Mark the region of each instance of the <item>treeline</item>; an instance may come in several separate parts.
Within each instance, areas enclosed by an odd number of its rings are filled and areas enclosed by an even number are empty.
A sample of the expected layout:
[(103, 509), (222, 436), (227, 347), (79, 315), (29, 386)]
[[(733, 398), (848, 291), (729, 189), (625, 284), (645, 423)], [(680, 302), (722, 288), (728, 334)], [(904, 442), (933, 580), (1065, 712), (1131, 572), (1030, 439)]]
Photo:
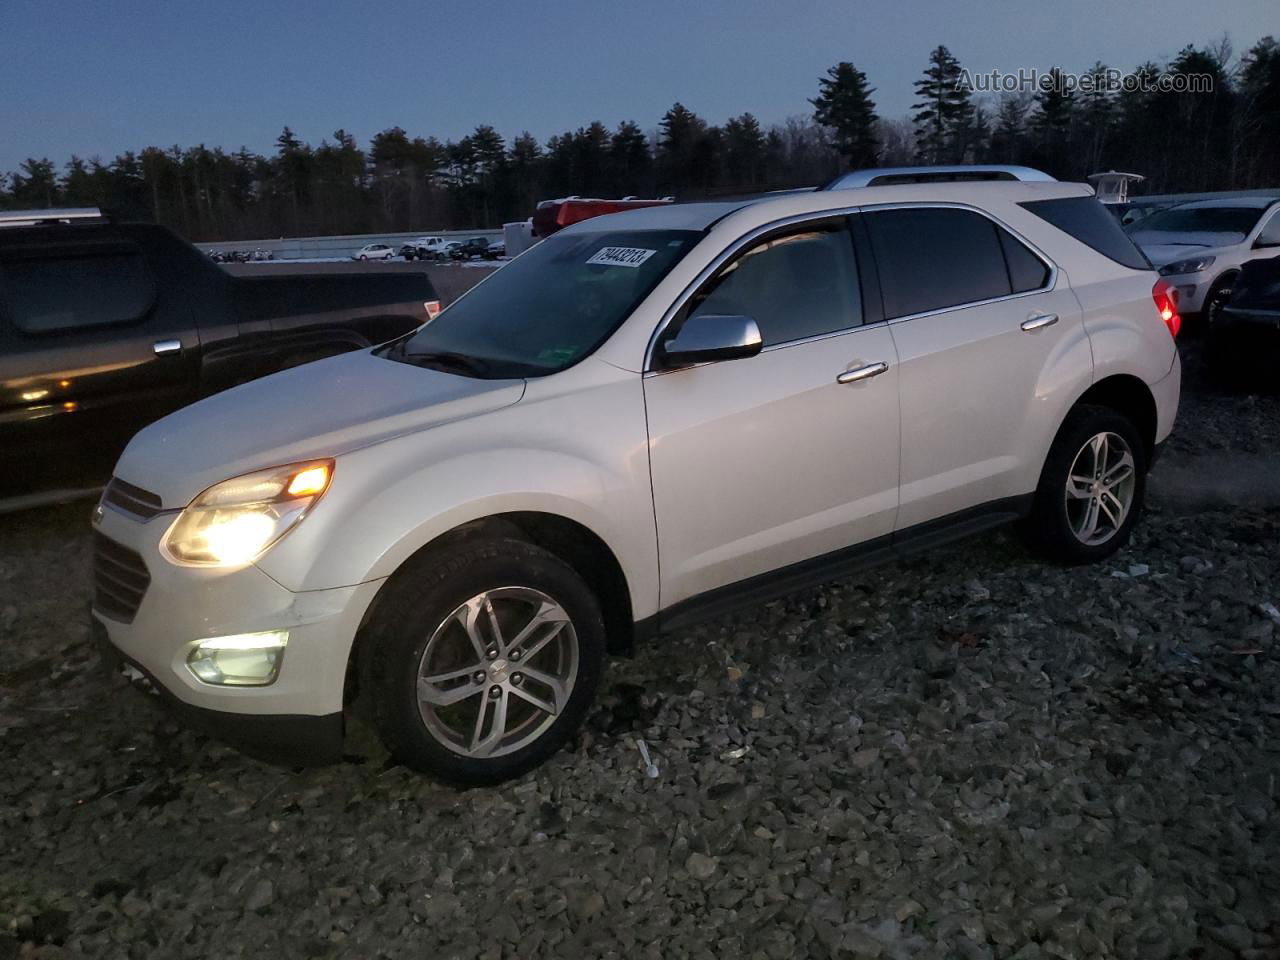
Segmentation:
[(687, 199), (818, 184), (849, 168), (917, 163), (1025, 163), (1072, 181), (1099, 170), (1118, 169), (1145, 174), (1144, 193), (1280, 186), (1280, 45), (1267, 36), (1237, 59), (1228, 44), (1184, 48), (1169, 64), (1141, 63), (1122, 83), (1100, 62), (1071, 82), (1056, 67), (1031, 90), (982, 93), (982, 86), (943, 45), (931, 52), (909, 118), (887, 119), (878, 116), (868, 78), (851, 63), (839, 63), (819, 80), (812, 113), (766, 128), (749, 112), (715, 125), (676, 102), (649, 133), (630, 120), (611, 130), (598, 121), (541, 142), (526, 131), (509, 142), (488, 125), (455, 142), (410, 135), (398, 127), (380, 132), (364, 150), (344, 129), (313, 147), (285, 127), (271, 156), (204, 146), (131, 150), (109, 161), (72, 157), (60, 171), (50, 159), (27, 159), (16, 172), (0, 175), (0, 209), (98, 205), (122, 217), (162, 222), (195, 241), (493, 226), (529, 216), (538, 200), (562, 196), (674, 196)]

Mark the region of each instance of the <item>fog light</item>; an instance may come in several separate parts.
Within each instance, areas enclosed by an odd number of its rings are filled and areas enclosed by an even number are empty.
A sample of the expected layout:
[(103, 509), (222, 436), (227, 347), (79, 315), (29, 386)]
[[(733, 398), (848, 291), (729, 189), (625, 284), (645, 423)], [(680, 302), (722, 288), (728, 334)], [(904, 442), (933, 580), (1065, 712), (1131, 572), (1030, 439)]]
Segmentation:
[(219, 685), (258, 686), (272, 684), (277, 678), (288, 638), (288, 631), (269, 631), (210, 638), (195, 643), (187, 658), (188, 669), (202, 682)]

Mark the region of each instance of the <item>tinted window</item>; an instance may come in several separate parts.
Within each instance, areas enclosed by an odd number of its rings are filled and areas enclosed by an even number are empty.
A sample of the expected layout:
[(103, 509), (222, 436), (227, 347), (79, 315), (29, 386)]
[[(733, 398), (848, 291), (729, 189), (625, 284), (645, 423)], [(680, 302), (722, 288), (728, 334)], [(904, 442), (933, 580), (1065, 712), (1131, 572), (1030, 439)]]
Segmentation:
[(939, 208), (917, 208), (870, 212), (866, 218), (876, 256), (886, 316), (890, 319), (1010, 295), (1011, 287), (995, 225), (988, 218), (966, 210)]
[(754, 246), (727, 266), (694, 300), (690, 315), (714, 314), (745, 315), (757, 321), (765, 346), (847, 329), (862, 323), (862, 306), (851, 237), (842, 222), (770, 238)]
[(655, 285), (703, 235), (693, 231), (604, 231), (558, 234), (543, 240), (473, 289), (406, 340), (399, 341), (384, 353), (391, 358), (485, 378), (502, 378), (546, 375), (567, 367), (593, 352), (623, 321)]
[(998, 236), (1005, 256), (1013, 293), (1020, 293), (1038, 289), (1046, 285), (1050, 272), (1048, 266), (1024, 244), (1005, 230), (997, 227)]
[(1146, 258), (1115, 220), (1094, 197), (1070, 197), (1026, 202), (1019, 205), (1107, 258), (1138, 271), (1152, 269)]
[(1256, 245), (1269, 247), (1274, 246), (1280, 246), (1280, 211), (1273, 215), (1268, 223), (1264, 225), (1257, 238)]
[(139, 321), (150, 309), (155, 297), (155, 282), (143, 258), (139, 253), (115, 253), (42, 260), (21, 260), (0, 262), (0, 307), (7, 318), (21, 331), (36, 334)]
[(1263, 211), (1262, 207), (1252, 206), (1233, 207), (1229, 206), (1199, 207), (1188, 205), (1164, 210), (1154, 214), (1143, 221), (1139, 230), (1144, 231), (1183, 233), (1231, 233), (1243, 236), (1250, 232), (1257, 223)]

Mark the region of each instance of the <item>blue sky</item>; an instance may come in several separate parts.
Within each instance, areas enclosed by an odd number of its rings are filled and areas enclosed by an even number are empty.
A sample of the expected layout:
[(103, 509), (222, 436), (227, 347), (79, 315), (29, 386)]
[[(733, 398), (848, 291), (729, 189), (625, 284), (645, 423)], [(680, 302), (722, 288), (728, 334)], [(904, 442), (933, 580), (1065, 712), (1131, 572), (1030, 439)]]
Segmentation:
[(526, 128), (540, 139), (599, 119), (610, 126), (632, 118), (648, 131), (677, 98), (713, 123), (749, 109), (766, 124), (808, 111), (818, 78), (834, 62), (850, 59), (869, 76), (882, 117), (904, 115), (930, 48), (943, 42), (973, 71), (1061, 66), (1082, 71), (1098, 59), (1126, 69), (1145, 59), (1166, 59), (1187, 43), (1206, 44), (1227, 34), (1241, 52), (1266, 33), (1280, 34), (1275, 0), (1167, 0), (1159, 5), (1131, 0), (1077, 0), (1069, 4), (1003, 0), (980, 5), (930, 0), (639, 0), (535, 0), (518, 4), (494, 0), (382, 0), (375, 2), (276, 0), (0, 0), (0, 171), (14, 169), (25, 156), (48, 156), (60, 164), (71, 154), (109, 158), (128, 148), (198, 144), (268, 151), (285, 123), (313, 144), (342, 126), (364, 143), (378, 130), (398, 124), (414, 135), (459, 138), (481, 123), (493, 124), (508, 139)]

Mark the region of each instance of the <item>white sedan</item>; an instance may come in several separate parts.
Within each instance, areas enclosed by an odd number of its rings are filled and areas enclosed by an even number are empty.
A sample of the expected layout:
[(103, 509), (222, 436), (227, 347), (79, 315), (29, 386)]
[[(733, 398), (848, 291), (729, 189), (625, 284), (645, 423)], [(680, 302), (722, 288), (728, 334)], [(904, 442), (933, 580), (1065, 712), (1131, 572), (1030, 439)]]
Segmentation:
[(397, 255), (397, 251), (387, 244), (377, 243), (372, 243), (364, 246), (353, 255), (352, 259), (361, 261), (370, 260), (387, 260)]

